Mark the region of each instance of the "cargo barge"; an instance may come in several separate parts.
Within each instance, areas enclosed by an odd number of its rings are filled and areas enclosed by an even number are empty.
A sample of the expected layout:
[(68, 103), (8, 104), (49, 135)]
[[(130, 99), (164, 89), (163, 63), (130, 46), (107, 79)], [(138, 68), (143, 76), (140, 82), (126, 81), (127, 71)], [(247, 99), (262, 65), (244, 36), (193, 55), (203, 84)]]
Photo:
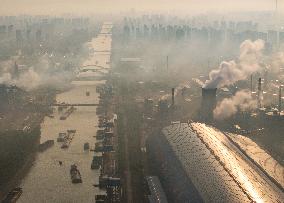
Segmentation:
[(61, 146), (62, 149), (67, 148), (69, 147), (75, 135), (76, 130), (67, 130), (67, 135), (66, 135), (62, 145)]
[(90, 146), (89, 147), (89, 143), (84, 143), (84, 149), (85, 151), (89, 150)]
[(107, 201), (107, 196), (105, 195), (96, 195), (95, 197), (96, 203), (103, 203)]
[(72, 114), (70, 113), (73, 113), (75, 109), (76, 108), (72, 106), (69, 108), (64, 112), (62, 114), (60, 117), (60, 120), (64, 120)]
[(102, 159), (103, 161), (102, 156), (97, 156), (96, 154), (93, 158), (91, 165), (91, 169), (99, 169), (100, 168), (102, 164)]
[(5, 198), (5, 199), (2, 200), (2, 203), (14, 203), (18, 200), (22, 193), (23, 193), (22, 188), (18, 187), (16, 188), (15, 188), (11, 191), (9, 192)]
[(57, 140), (57, 142), (64, 142), (67, 136), (68, 135), (64, 132), (60, 133), (59, 134)]
[(47, 140), (47, 141), (43, 143), (38, 146), (38, 151), (42, 152), (49, 148), (50, 147), (54, 145), (54, 140)]
[(71, 164), (70, 174), (72, 183), (82, 183), (82, 180), (80, 172), (77, 168), (77, 167), (74, 163), (72, 166)]
[(104, 139), (105, 130), (104, 129), (100, 129), (98, 130), (97, 131), (96, 136), (95, 136), (97, 140), (101, 140)]

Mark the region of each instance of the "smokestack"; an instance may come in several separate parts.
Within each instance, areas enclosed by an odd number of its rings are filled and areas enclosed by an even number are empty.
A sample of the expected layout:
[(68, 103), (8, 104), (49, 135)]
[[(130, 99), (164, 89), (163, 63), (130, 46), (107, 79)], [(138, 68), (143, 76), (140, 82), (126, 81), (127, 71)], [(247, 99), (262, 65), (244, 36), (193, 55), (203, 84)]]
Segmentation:
[(262, 91), (261, 82), (261, 78), (259, 78), (258, 81), (258, 108), (261, 108), (262, 107), (261, 103)]
[(253, 75), (251, 75), (251, 79), (250, 84), (251, 94), (253, 91)]
[(175, 88), (172, 88), (172, 105), (173, 107), (175, 102), (174, 101), (175, 94), (174, 96), (175, 92)]
[(167, 71), (168, 73), (168, 67), (169, 69), (168, 64), (169, 59), (167, 55), (166, 60), (166, 65)]
[(213, 110), (215, 109), (216, 105), (216, 94), (217, 88), (202, 88), (202, 94), (201, 111), (201, 116), (202, 120), (208, 121), (212, 121), (213, 119)]
[(17, 62), (15, 62), (13, 69), (12, 78), (14, 79), (18, 79), (19, 75), (19, 70)]

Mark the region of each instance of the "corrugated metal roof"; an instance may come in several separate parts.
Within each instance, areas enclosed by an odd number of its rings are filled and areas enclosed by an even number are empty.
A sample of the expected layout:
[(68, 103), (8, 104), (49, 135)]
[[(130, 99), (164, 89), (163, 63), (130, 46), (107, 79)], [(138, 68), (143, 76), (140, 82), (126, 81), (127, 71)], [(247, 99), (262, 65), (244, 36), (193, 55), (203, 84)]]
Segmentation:
[(200, 123), (183, 123), (179, 124), (173, 124), (163, 129), (163, 133), (168, 141), (172, 149), (181, 163), (188, 176), (192, 181), (198, 190), (202, 197), (207, 202), (249, 202), (253, 201), (260, 202), (283, 202), (284, 200), (283, 194), (280, 189), (269, 180), (253, 163), (249, 161), (235, 145), (221, 132), (213, 128)]

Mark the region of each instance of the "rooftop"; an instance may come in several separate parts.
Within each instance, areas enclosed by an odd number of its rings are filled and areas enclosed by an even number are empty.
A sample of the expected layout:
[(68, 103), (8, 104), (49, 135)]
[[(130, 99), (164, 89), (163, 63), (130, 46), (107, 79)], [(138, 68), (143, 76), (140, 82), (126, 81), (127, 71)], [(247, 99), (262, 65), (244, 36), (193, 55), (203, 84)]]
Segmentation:
[(169, 126), (163, 129), (163, 133), (175, 154), (180, 161), (186, 173), (198, 190), (203, 199), (207, 202), (283, 202), (284, 198), (283, 192), (283, 188), (280, 188), (276, 185), (252, 162), (232, 143), (224, 133), (214, 128), (201, 123), (177, 123)]

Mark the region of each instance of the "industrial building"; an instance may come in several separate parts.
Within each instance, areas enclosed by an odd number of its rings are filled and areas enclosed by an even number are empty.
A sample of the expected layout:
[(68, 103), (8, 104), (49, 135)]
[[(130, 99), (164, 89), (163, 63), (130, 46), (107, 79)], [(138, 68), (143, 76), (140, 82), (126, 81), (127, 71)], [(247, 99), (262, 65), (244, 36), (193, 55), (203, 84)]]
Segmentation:
[(228, 138), (224, 133), (216, 129), (201, 123), (175, 123), (162, 129), (162, 135), (160, 139), (165, 139), (176, 158), (181, 164), (185, 175), (184, 179), (190, 179), (205, 202), (284, 202), (283, 186), (276, 183), (269, 175), (265, 175), (259, 167), (253, 162), (235, 145)]

